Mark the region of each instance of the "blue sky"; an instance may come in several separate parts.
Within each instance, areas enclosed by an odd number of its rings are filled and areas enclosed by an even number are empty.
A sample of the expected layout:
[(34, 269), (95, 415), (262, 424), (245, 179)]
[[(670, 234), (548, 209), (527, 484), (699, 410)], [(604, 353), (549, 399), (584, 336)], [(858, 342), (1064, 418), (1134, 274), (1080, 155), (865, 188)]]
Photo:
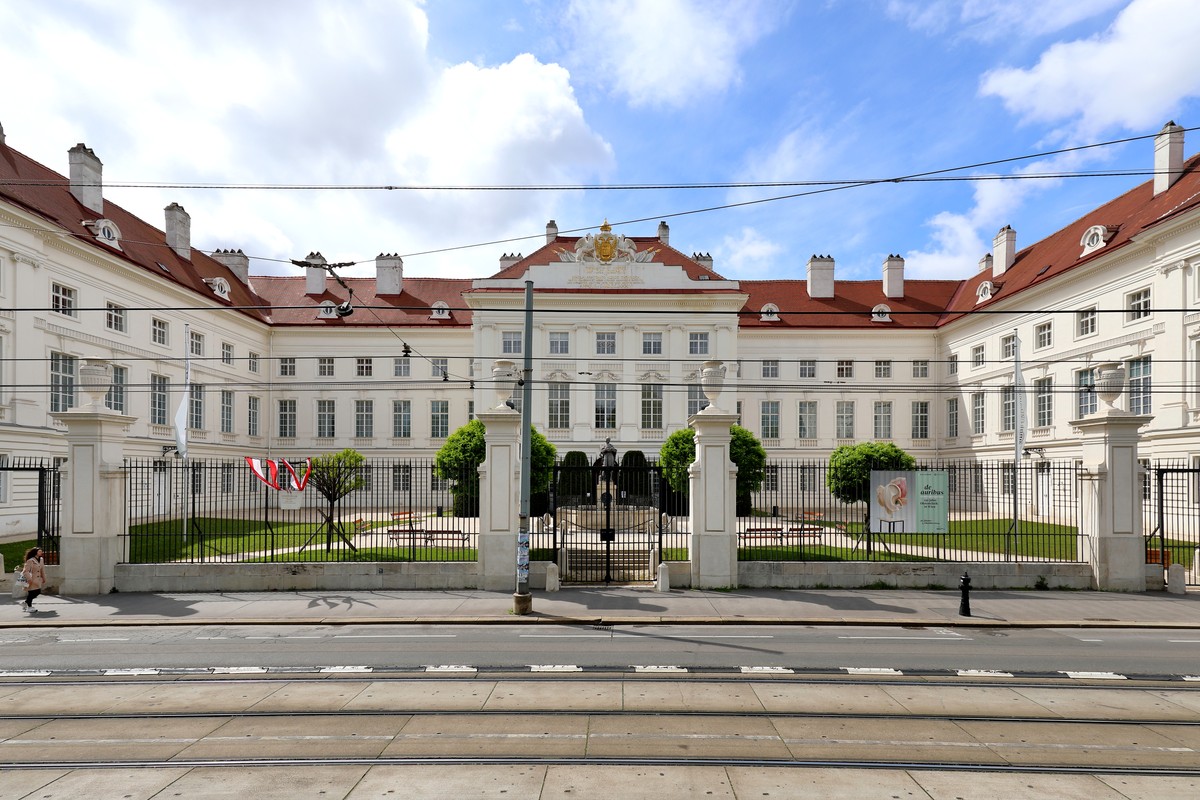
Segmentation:
[[(1191, 0), (577, 0), (564, 1), (272, 0), (10, 0), (0, 5), (1, 53), (0, 120), (10, 145), (65, 173), (67, 148), (82, 140), (105, 162), (105, 182), (425, 186), (570, 185), (879, 179), (1157, 132), (1167, 120), (1200, 126), (1200, 19)], [(732, 278), (802, 277), (808, 255), (827, 252), (837, 259), (839, 279), (875, 278), (889, 252), (906, 256), (910, 277), (966, 277), (1002, 225), (1012, 224), (1023, 247), (1145, 178), (1121, 177), (1004, 182), (890, 183), (678, 217), (666, 215), (790, 193), (787, 189), (500, 191), (249, 190), (182, 188), (109, 188), (107, 196), (161, 226), (162, 207), (178, 201), (193, 215), (193, 243), (202, 248), (235, 247), (254, 257), (252, 273), (288, 272), (280, 262), (318, 249), (331, 261), (368, 261), (378, 252), (404, 253), (407, 274), (476, 277), (494, 272), (501, 252), (534, 250), (536, 239), (474, 248), (465, 245), (540, 234), (551, 217), (564, 230), (641, 218), (653, 221), (616, 227), (628, 235), (653, 235), (659, 218), (669, 219), (672, 244), (686, 252), (711, 252), (718, 271)], [(1151, 168), (1152, 143), (1143, 141), (962, 174)], [(1200, 132), (1189, 135), (1188, 154), (1196, 152)], [(345, 274), (371, 274), (367, 263)]]

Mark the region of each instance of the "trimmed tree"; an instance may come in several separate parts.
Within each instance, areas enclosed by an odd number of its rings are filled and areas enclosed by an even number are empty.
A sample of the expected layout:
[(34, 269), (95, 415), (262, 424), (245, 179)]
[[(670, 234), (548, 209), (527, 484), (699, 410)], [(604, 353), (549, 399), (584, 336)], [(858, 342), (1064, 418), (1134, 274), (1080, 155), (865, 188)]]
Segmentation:
[(622, 454), (617, 483), (618, 497), (623, 497), (625, 503), (638, 506), (653, 505), (650, 474), (648, 462), (643, 452), (639, 450), (629, 450)]
[[(748, 516), (752, 507), (751, 496), (761, 485), (765, 475), (766, 455), (764, 448), (752, 432), (735, 424), (731, 428), (730, 459), (737, 468), (735, 491), (736, 497), (736, 515)], [(660, 463), (669, 486), (677, 492), (686, 494), (688, 490), (688, 468), (695, 459), (695, 431), (689, 427), (672, 433), (665, 441), (660, 451)]]
[(870, 474), (872, 470), (906, 471), (915, 468), (915, 458), (891, 442), (865, 442), (853, 446), (845, 445), (835, 448), (830, 456), (826, 482), (833, 497), (846, 504), (866, 502), (865, 527), (869, 530), (870, 510), (868, 499), (870, 487)]
[(584, 498), (594, 490), (592, 480), (591, 461), (583, 451), (573, 450), (566, 453), (561, 463), (559, 477), (556, 489), (556, 498), (558, 503), (566, 505), (573, 505), (582, 504)]
[[(477, 517), (479, 512), (479, 485), (478, 468), (486, 456), (486, 428), (483, 422), (477, 419), (469, 422), (451, 434), (435, 456), (435, 469), (439, 478), (452, 481), (450, 490), (454, 500), (454, 515), (462, 517)], [(531, 515), (535, 511), (533, 498), (548, 491), (556, 451), (554, 446), (544, 436), (531, 426)]]
[(312, 459), (312, 471), (308, 481), (326, 500), (328, 505), (325, 514), (324, 528), (326, 533), (326, 549), (330, 552), (335, 537), (342, 539), (352, 550), (357, 550), (347, 536), (339, 517), (335, 512), (335, 508), (342, 498), (365, 485), (362, 467), (365, 458), (357, 451), (349, 448), (339, 452), (321, 455)]

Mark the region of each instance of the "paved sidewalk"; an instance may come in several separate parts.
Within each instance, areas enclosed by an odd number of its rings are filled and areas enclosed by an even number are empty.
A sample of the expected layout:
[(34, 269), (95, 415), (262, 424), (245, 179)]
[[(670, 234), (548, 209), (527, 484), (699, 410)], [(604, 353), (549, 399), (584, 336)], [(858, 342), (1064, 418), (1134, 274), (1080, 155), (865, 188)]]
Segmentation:
[(533, 615), (514, 616), (512, 594), (471, 590), (417, 591), (162, 593), (112, 594), (96, 596), (42, 596), (37, 599), (38, 614), (26, 614), (14, 600), (0, 606), (0, 628), (32, 626), (251, 624), (528, 624), (532, 623), (689, 624), (919, 625), (1026, 627), (1145, 627), (1200, 629), (1200, 592), (1181, 596), (1162, 593), (1131, 594), (1064, 591), (974, 591), (971, 595), (972, 617), (959, 616), (959, 591), (881, 590), (746, 590), (724, 591), (676, 590), (660, 594), (650, 587), (576, 587), (553, 593), (533, 592)]

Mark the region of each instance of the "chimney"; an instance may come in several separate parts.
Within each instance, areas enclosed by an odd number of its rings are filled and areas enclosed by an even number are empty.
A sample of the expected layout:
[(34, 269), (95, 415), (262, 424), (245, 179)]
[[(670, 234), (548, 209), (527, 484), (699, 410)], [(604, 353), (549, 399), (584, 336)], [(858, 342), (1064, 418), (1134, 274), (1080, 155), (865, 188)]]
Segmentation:
[(1016, 252), (1016, 232), (1007, 225), (1000, 229), (993, 241), (993, 277), (1000, 277), (1014, 264)]
[(240, 250), (231, 250), (217, 250), (212, 253), (212, 258), (225, 266), (244, 284), (248, 284), (249, 278), (248, 257)]
[(992, 254), (988, 253), (981, 257), (978, 263), (978, 272), (991, 271), (993, 264), (993, 258)]
[(883, 290), (886, 298), (904, 298), (904, 270), (905, 260), (899, 255), (889, 255), (883, 263)]
[(807, 261), (807, 285), (808, 293), (811, 298), (834, 298), (834, 271), (835, 263), (833, 258), (828, 255), (821, 256), (814, 255)]
[(657, 231), (657, 235), (660, 242), (664, 245), (669, 245), (669, 225), (664, 221), (660, 221)]
[(710, 253), (704, 253), (694, 252), (691, 259), (696, 262), (709, 271), (713, 271), (713, 258)]
[(1157, 195), (1167, 190), (1181, 176), (1183, 165), (1184, 129), (1172, 121), (1167, 123), (1155, 138), (1153, 194)]
[(312, 252), (306, 257), (305, 261), (322, 266), (306, 266), (306, 295), (320, 295), (325, 293), (328, 272), (323, 266), (327, 263), (325, 258), (318, 252)]
[(499, 260), (501, 270), (504, 270), (512, 266), (522, 260), (523, 256), (521, 253), (504, 253)]
[(102, 175), (102, 164), (91, 149), (80, 143), (69, 150), (69, 175), (70, 191), (80, 204), (99, 215), (103, 216)]
[(546, 244), (550, 244), (554, 242), (558, 235), (558, 228), (554, 220), (550, 220), (546, 226)]
[(403, 289), (403, 259), (396, 254), (379, 254), (376, 258), (376, 296), (397, 296), (401, 294)]
[(190, 235), (190, 216), (182, 206), (173, 202), (165, 208), (165, 222), (166, 242), (180, 257), (189, 260), (191, 256)]

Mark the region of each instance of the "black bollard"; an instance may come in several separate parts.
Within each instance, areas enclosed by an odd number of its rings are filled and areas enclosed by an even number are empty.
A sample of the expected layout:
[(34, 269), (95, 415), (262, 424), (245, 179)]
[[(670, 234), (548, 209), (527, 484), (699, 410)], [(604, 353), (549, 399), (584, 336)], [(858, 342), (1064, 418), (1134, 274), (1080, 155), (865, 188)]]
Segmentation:
[(969, 617), (971, 616), (970, 599), (970, 593), (971, 579), (965, 571), (960, 580), (960, 585), (961, 597), (958, 615)]

